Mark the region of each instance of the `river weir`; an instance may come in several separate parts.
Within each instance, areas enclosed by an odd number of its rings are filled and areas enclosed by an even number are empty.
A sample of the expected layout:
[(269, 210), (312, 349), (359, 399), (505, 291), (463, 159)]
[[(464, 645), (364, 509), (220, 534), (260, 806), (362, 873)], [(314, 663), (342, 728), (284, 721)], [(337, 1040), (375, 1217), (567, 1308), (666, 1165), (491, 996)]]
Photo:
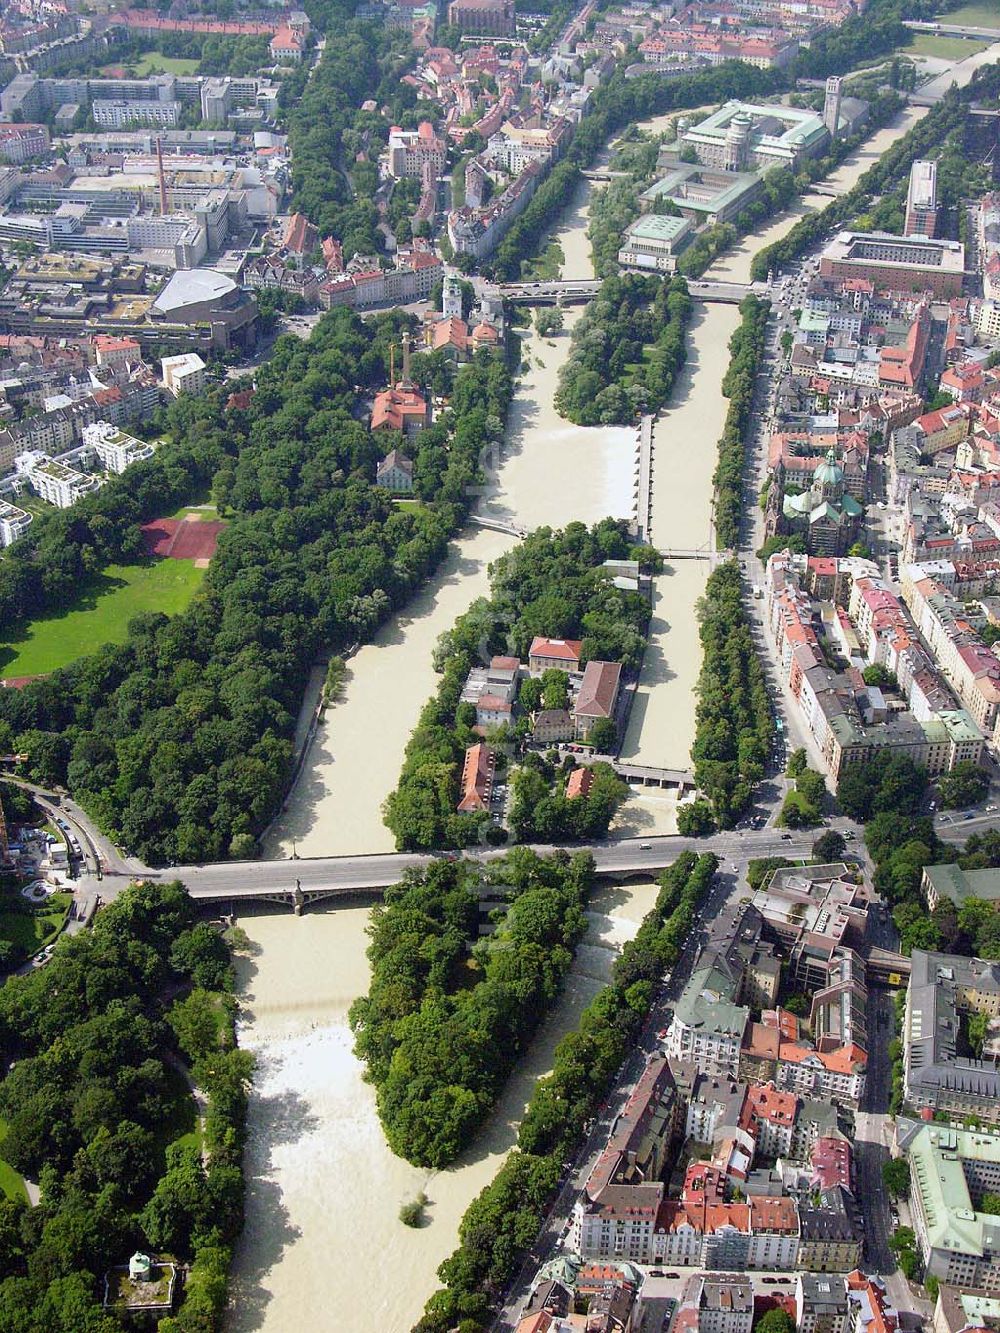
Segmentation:
[[(473, 1149), (448, 1170), (431, 1175), (395, 1157), (386, 1146), (375, 1111), (375, 1098), (353, 1053), (346, 1012), (368, 986), (366, 906), (349, 906), (297, 916), (260, 914), (243, 918), (253, 953), (240, 961), (241, 1041), (259, 1060), (249, 1113), (247, 1222), (235, 1259), (229, 1333), (338, 1330), (348, 1318), (357, 1333), (406, 1333), (436, 1285), (436, 1268), (456, 1245), (459, 1221), (470, 1202), (495, 1174), (536, 1080), (550, 1067), (554, 1046), (606, 978), (616, 953), (654, 901), (655, 885), (602, 888), (591, 903), (590, 924), (560, 1002), (541, 1030)], [(407, 738), (438, 681), (430, 664), (436, 638), (488, 587), (488, 565), (517, 540), (512, 534), (469, 527), (452, 545), (448, 558), (428, 587), (352, 658), (342, 700), (327, 712), (271, 839), (271, 854), (325, 855), (390, 850), (393, 840), (381, 821), (381, 803), (397, 781)], [(510, 414), (506, 441), (479, 502), (481, 515), (525, 528), (632, 515), (637, 433), (633, 427), (581, 428), (559, 418), (551, 404), (578, 311), (567, 311), (567, 333), (543, 341), (533, 330), (523, 341), (524, 368)], [(689, 325), (687, 361), (671, 400), (654, 425), (651, 530), (655, 546), (684, 550), (710, 546), (712, 476), (727, 403), (719, 392), (739, 311), (730, 306), (697, 305)], [(676, 560), (656, 581), (650, 641), (622, 755), (644, 763), (687, 769), (694, 732), (694, 689), (700, 664), (696, 606), (711, 568), (708, 560)], [(567, 279), (593, 276), (586, 233), (591, 185), (585, 181), (556, 231)], [(717, 261), (707, 276), (746, 282), (753, 253), (827, 198), (811, 195)], [(620, 833), (675, 832), (673, 796), (652, 790), (629, 797), (615, 825)], [(923, 111), (907, 110), (832, 174), (828, 183), (845, 190)], [(422, 1191), (428, 1198), (427, 1225), (413, 1230), (399, 1223), (399, 1208)]]

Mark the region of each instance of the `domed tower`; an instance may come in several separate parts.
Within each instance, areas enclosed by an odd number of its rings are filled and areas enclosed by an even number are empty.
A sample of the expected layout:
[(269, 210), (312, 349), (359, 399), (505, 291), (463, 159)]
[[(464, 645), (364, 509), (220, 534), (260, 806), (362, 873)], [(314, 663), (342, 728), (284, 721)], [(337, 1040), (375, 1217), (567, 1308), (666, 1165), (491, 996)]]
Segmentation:
[(740, 112), (733, 116), (727, 130), (725, 145), (724, 167), (726, 171), (737, 172), (745, 169), (749, 158), (750, 136), (752, 128), (752, 118), (745, 113)]
[(827, 453), (824, 462), (817, 468), (814, 478), (813, 490), (819, 492), (823, 500), (839, 503), (844, 493), (844, 470), (837, 462), (835, 449), (831, 447)]

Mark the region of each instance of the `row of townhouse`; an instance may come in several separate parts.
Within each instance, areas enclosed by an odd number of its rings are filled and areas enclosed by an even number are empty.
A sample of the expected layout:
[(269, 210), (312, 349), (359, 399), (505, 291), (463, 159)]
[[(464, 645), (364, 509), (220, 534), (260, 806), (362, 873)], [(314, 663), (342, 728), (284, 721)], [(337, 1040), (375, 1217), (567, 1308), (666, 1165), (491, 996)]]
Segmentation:
[(855, 1032), (845, 1031), (837, 1043), (826, 1041), (824, 1049), (804, 1043), (797, 1032), (789, 1036), (786, 1011), (764, 1010), (761, 1022), (752, 1022), (750, 1007), (733, 1002), (738, 986), (737, 976), (719, 957), (696, 969), (678, 1001), (663, 1044), (668, 1058), (693, 1063), (705, 1072), (750, 1078), (759, 1082), (772, 1082), (778, 1090), (840, 1102), (858, 1102), (864, 1090), (867, 1055)]
[[(456, 253), (467, 253), (480, 260), (494, 251), (516, 219), (527, 206), (546, 173), (568, 147), (574, 128), (573, 122), (565, 117), (559, 117), (548, 125), (537, 140), (528, 142), (524, 131), (503, 133), (511, 127), (505, 126), (490, 141), (501, 159), (524, 163), (514, 179), (501, 194), (480, 207), (464, 206), (451, 212), (448, 218), (448, 238)], [(489, 147), (484, 157), (489, 158)]]
[(442, 277), (443, 265), (439, 257), (429, 250), (415, 248), (397, 253), (395, 268), (387, 270), (372, 268), (363, 271), (334, 273), (318, 284), (317, 300), (325, 310), (341, 304), (364, 309), (387, 305), (397, 305), (428, 298), (435, 283)]
[[(771, 556), (766, 573), (767, 623), (775, 643), (780, 669), (833, 778), (846, 766), (867, 761), (885, 749), (906, 753), (933, 774), (949, 771), (959, 762), (980, 760), (985, 738), (968, 709), (958, 707), (898, 598), (869, 562), (853, 563), (849, 578), (840, 582), (837, 603), (824, 611), (806, 590), (807, 558), (782, 551)], [(870, 664), (882, 664), (895, 675), (908, 707), (902, 709), (887, 702), (879, 688), (865, 685), (859, 669)], [(825, 631), (852, 665), (845, 673), (830, 668), (820, 647), (818, 626)]]
[(959, 698), (980, 727), (991, 736), (1000, 722), (1000, 661), (970, 625), (965, 608), (959, 599), (920, 565), (907, 565), (901, 573), (903, 595), (918, 629)]
[(82, 441), (85, 428), (102, 421), (116, 426), (147, 419), (159, 403), (160, 388), (153, 373), (144, 367), (123, 375), (115, 375), (109, 384), (75, 401), (63, 404), (16, 422), (10, 422), (0, 432), (0, 474), (8, 472), (19, 454), (35, 451), (52, 456), (63, 453)]
[(584, 1193), (575, 1205), (568, 1239), (570, 1246), (585, 1259), (721, 1271), (737, 1270), (842, 1272), (857, 1265), (861, 1246), (853, 1211), (853, 1200), (840, 1188), (820, 1192), (819, 1206), (801, 1206), (790, 1196), (750, 1196), (743, 1202), (714, 1202), (707, 1199), (669, 1200), (662, 1182), (649, 1182), (642, 1185), (609, 1185), (595, 1199)]

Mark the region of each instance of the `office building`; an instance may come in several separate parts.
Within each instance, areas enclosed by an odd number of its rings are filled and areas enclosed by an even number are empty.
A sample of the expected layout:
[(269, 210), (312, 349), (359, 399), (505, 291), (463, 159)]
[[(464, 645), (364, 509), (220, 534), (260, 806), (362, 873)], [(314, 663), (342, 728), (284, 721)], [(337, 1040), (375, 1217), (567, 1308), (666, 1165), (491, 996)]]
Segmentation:
[(1000, 1135), (911, 1121), (897, 1122), (897, 1138), (908, 1159), (911, 1174), (910, 1205), (912, 1224), (927, 1274), (949, 1284), (995, 1290), (1000, 1282), (1000, 1217), (980, 1210), (984, 1195), (1000, 1193)]
[(965, 1052), (962, 1031), (969, 1015), (982, 1013), (993, 1019), (1000, 1016), (1000, 963), (915, 949), (911, 956), (911, 971), (902, 1037), (904, 1061), (904, 1096), (907, 1104), (926, 1113), (940, 1112), (959, 1118), (974, 1116), (995, 1125), (1000, 1123), (1000, 1070), (994, 1060), (978, 1059)]
[(912, 165), (910, 172), (905, 214), (904, 235), (908, 237), (916, 235), (927, 238), (934, 238), (937, 220), (937, 163), (933, 161), (917, 160)]
[(866, 233), (842, 231), (825, 247), (820, 260), (820, 277), (837, 279), (863, 279), (871, 282), (876, 289), (912, 293), (929, 291), (939, 298), (961, 295), (965, 269), (964, 246), (956, 242), (926, 238), (921, 236), (900, 237), (881, 232)]

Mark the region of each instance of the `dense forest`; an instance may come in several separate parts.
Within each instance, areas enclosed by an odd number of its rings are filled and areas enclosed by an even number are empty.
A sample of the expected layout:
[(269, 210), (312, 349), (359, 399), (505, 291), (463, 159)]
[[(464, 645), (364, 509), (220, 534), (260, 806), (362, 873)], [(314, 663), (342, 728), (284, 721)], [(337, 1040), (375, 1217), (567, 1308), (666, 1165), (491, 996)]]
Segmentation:
[[(696, 736), (692, 751), (696, 784), (709, 803), (711, 820), (723, 828), (732, 828), (750, 802), (754, 787), (762, 778), (773, 729), (767, 686), (761, 662), (751, 637), (749, 624), (742, 607), (740, 570), (734, 560), (713, 570), (698, 608), (703, 659), (697, 685)], [(691, 827), (684, 832), (708, 831)]]
[[(423, 871), (408, 872), (402, 884), (386, 891), (384, 904), (373, 908), (368, 955), (373, 970), (369, 994), (353, 1003), (350, 1013), (357, 1055), (366, 1062), (366, 1078), (376, 1086), (378, 1113), (391, 1149), (415, 1164), (440, 1169), (454, 1160), (489, 1113), (526, 1045), (558, 995), (586, 925), (583, 911), (593, 883), (593, 862), (587, 854), (542, 859), (527, 849), (516, 849), (483, 867), (468, 861), (438, 861)], [(480, 939), (480, 913), (485, 902), (496, 901), (494, 932)]]
[[(130, 1325), (114, 1311), (101, 1312), (102, 1275), (140, 1249), (191, 1265), (180, 1310), (159, 1324), (162, 1333), (211, 1333), (225, 1306), (230, 1246), (242, 1226), (244, 1117), (253, 1057), (235, 1048), (230, 950), (218, 932), (195, 920), (193, 905), (181, 884), (131, 886), (98, 914), (92, 931), (62, 939), (46, 967), (8, 980), (0, 990), (0, 1120), (6, 1127), (0, 1150), (9, 1165), (41, 1186), (38, 1206), (0, 1197), (0, 1325), (20, 1333), (49, 1333), (56, 1329), (109, 1333)], [(189, 1084), (197, 1085), (208, 1101), (201, 1124)]]
[(735, 549), (739, 538), (746, 437), (752, 414), (756, 378), (764, 353), (766, 326), (770, 308), (768, 301), (749, 296), (740, 303), (741, 322), (729, 341), (730, 360), (722, 385), (722, 394), (730, 400), (718, 449), (718, 459), (714, 475), (714, 514), (717, 543), (721, 549)]
[(715, 856), (685, 853), (660, 877), (658, 897), (633, 940), (626, 943), (613, 967), (611, 980), (584, 1009), (577, 1029), (567, 1034), (556, 1047), (552, 1072), (537, 1083), (518, 1133), (518, 1144), (493, 1180), (468, 1207), (459, 1228), (459, 1246), (438, 1270), (444, 1286), (431, 1297), (413, 1333), (447, 1333), (457, 1327), (464, 1333), (485, 1331), (508, 1286), (537, 1236), (543, 1218), (563, 1177), (564, 1162), (576, 1153), (584, 1137), (584, 1127), (606, 1102), (622, 1062), (633, 1050), (659, 986), (679, 960), (698, 908), (711, 886), (718, 865)]
[[(256, 392), (246, 411), (226, 411), (223, 393), (179, 400), (170, 413), (169, 440), (150, 461), (111, 481), (97, 496), (37, 526), (0, 566), (0, 605), (5, 617), (65, 604), (81, 575), (139, 547), (139, 521), (168, 512), (213, 476), (212, 495), (229, 521), (202, 588), (184, 614), (145, 614), (132, 621), (128, 639), (19, 690), (0, 691), (0, 746), (30, 754), (30, 773), (42, 782), (66, 784), (103, 827), (150, 864), (246, 856), (282, 800), (289, 773), (292, 731), (305, 679), (316, 656), (364, 641), (434, 570), (476, 491), (483, 448), (501, 436), (513, 382), (501, 355), (482, 351), (456, 374), (448, 411), (412, 444), (374, 439), (358, 416), (359, 398), (386, 384), (389, 350), (409, 318), (395, 312), (365, 322), (342, 308), (323, 318), (308, 342), (284, 336), (257, 375)], [(426, 503), (400, 508), (373, 483), (375, 462), (393, 442), (414, 452), (418, 493)]]
[[(537, 635), (582, 639), (582, 660), (616, 660), (635, 670), (641, 662), (650, 612), (646, 597), (616, 588), (601, 566), (605, 559), (637, 558), (648, 565), (657, 560), (654, 552), (631, 541), (624, 522), (606, 519), (589, 530), (582, 523), (570, 523), (563, 532), (541, 527), (491, 566), (491, 597), (478, 599), (437, 644), (434, 666), (443, 676), (436, 694), (426, 704), (407, 745), (399, 785), (386, 801), (385, 820), (401, 850), (470, 846), (481, 839), (489, 826), (488, 814), (456, 814), (461, 765), (466, 747), (474, 741), (475, 708), (459, 701), (470, 667), (488, 663), (492, 654), (511, 654), (526, 662), (532, 639)], [(604, 780), (593, 795), (567, 803), (577, 808), (563, 817), (567, 837), (571, 835), (571, 820), (579, 820), (579, 836), (603, 836), (617, 803), (614, 789)], [(527, 735), (528, 724), (523, 714), (507, 740), (516, 745)], [(533, 691), (536, 682), (522, 681), (521, 693)], [(539, 705), (525, 702), (525, 713)]]
[(571, 351), (559, 374), (555, 405), (560, 414), (580, 425), (629, 424), (642, 412), (654, 412), (667, 403), (678, 373), (685, 361), (685, 332), (692, 308), (684, 279), (626, 274), (606, 278), (573, 330)]

